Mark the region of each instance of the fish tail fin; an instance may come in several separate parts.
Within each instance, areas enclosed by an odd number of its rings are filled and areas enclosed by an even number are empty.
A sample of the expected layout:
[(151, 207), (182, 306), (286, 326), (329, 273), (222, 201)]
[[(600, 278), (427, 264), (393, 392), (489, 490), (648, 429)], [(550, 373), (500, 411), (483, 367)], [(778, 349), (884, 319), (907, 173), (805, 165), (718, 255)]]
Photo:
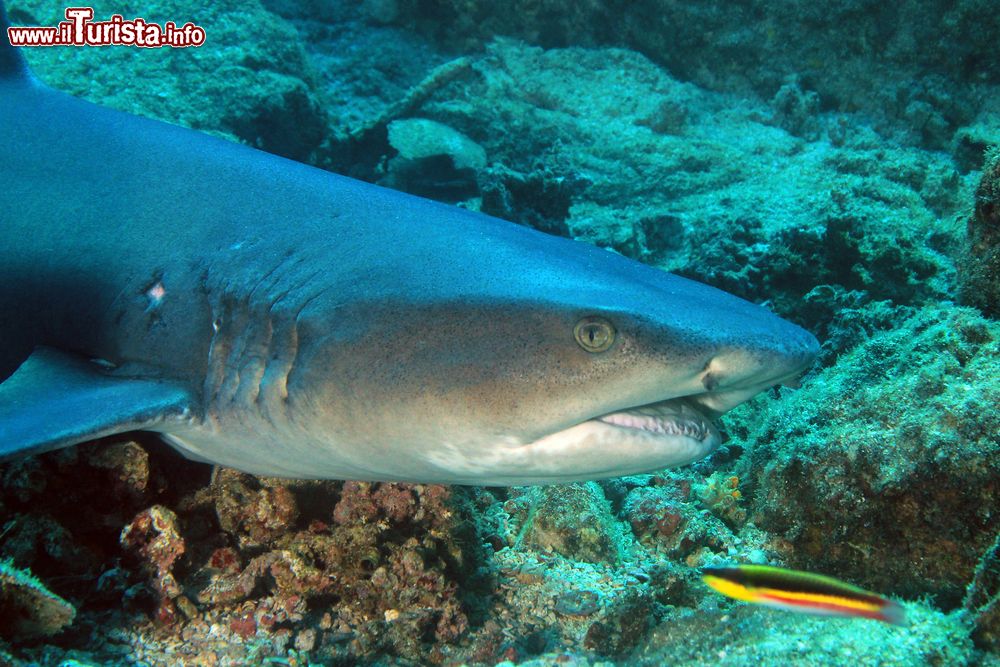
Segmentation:
[(900, 604), (892, 600), (887, 600), (887, 602), (880, 611), (880, 619), (891, 624), (901, 626), (906, 625), (906, 615), (905, 608)]

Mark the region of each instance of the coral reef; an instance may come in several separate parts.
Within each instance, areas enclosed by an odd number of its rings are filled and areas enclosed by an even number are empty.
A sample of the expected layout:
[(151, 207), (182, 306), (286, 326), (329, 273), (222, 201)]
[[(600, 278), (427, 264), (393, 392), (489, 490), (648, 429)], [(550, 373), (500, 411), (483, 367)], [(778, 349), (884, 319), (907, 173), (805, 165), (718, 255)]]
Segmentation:
[[(691, 568), (728, 559), (756, 562), (818, 558), (784, 534), (775, 538), (732, 512), (747, 501), (734, 492), (754, 487), (753, 476), (734, 476), (743, 458), (737, 457), (711, 473), (692, 469), (592, 483), (491, 492), (422, 485), (279, 481), (219, 469), (209, 483), (176, 489), (158, 485), (120, 535), (126, 557), (119, 568), (112, 568), (113, 552), (100, 568), (110, 568), (87, 586), (80, 624), (115, 623), (127, 629), (115, 644), (102, 647), (79, 635), (71, 642), (77, 658), (107, 664), (112, 658), (166, 665), (167, 657), (265, 665), (273, 659), (329, 664), (368, 663), (380, 655), (392, 664), (494, 664), (505, 659), (531, 664), (597, 664), (604, 660), (653, 663), (654, 656), (704, 655), (714, 644), (690, 638), (678, 646), (663, 639), (682, 629), (710, 631), (721, 617)], [(183, 479), (199, 467), (153, 449), (138, 457), (136, 442), (91, 446), (87, 457), (105, 464), (112, 451), (125, 452), (111, 476), (127, 479), (136, 459), (147, 459), (149, 479)], [(955, 622), (921, 607), (926, 629), (909, 648), (965, 659), (970, 651)], [(56, 486), (110, 471), (77, 459), (75, 467), (60, 467), (67, 454), (58, 451), (35, 459)], [(52, 521), (71, 522), (81, 498), (69, 496), (46, 505)], [(18, 646), (19, 659), (58, 662), (67, 656), (51, 644), (37, 648)], [(836, 627), (816, 627), (809, 632), (826, 638), (824, 652), (837, 644)], [(723, 634), (734, 648), (732, 661), (752, 654), (750, 641), (740, 644)], [(748, 628), (781, 621), (746, 611)], [(955, 642), (930, 650), (937, 633), (949, 633)], [(780, 646), (764, 644), (765, 655), (780, 656)], [(979, 596), (973, 606), (988, 612)]]
[[(477, 593), (491, 578), (481, 566), (467, 502), (445, 487), (392, 484), (286, 482), (219, 469), (208, 484), (207, 467), (181, 460), (158, 444), (147, 451), (140, 443), (119, 442), (59, 452), (5, 466), (5, 502), (18, 510), (0, 539), (4, 552), (62, 575), (81, 571), (84, 577), (64, 589), (85, 599), (83, 624), (116, 624), (133, 628), (131, 659), (162, 660), (155, 657), (175, 650), (191, 659), (208, 654), (238, 659), (252, 649), (261, 660), (294, 651), (323, 660), (352, 660), (375, 652), (421, 660), (460, 638), (476, 605), (463, 603), (463, 597)], [(39, 468), (35, 486), (18, 485), (24, 466)], [(93, 647), (83, 630), (70, 644)], [(78, 508), (90, 504), (94, 510), (81, 515)], [(53, 497), (50, 488), (71, 489)], [(46, 534), (53, 546), (38, 542)]]
[[(458, 518), (445, 487), (358, 483), (289, 485), (222, 470), (201, 500), (213, 503), (220, 526), (235, 540), (234, 546), (215, 548), (191, 577), (198, 602), (226, 613), (230, 633), (245, 640), (267, 636), (290, 624), (297, 629), (293, 640), (298, 650), (317, 655), (339, 656), (362, 655), (374, 650), (415, 658), (428, 653), (427, 641), (452, 642), (469, 624), (460, 602), (456, 577), (461, 571), (465, 551), (453, 541)], [(297, 508), (328, 504), (327, 515), (304, 520)]]

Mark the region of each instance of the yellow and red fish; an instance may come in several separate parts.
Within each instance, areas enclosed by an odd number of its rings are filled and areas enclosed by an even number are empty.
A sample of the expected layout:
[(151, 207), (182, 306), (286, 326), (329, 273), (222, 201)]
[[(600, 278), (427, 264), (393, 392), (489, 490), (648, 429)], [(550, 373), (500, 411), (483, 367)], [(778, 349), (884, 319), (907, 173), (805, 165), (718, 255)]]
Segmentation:
[(905, 612), (902, 606), (888, 598), (828, 576), (771, 566), (755, 565), (736, 565), (727, 567), (708, 567), (701, 569), (704, 582), (716, 591), (734, 599), (767, 606), (810, 614), (868, 618), (899, 625), (905, 623)]

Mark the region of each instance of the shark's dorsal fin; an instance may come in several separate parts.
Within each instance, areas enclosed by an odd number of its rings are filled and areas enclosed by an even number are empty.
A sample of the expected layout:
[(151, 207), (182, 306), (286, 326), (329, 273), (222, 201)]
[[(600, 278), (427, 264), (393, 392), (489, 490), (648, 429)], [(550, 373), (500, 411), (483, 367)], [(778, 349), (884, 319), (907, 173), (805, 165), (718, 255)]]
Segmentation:
[(0, 1), (0, 80), (29, 80), (31, 76), (20, 49), (12, 46), (9, 40), (7, 28), (10, 26), (4, 2)]
[(121, 378), (105, 373), (99, 365), (50, 348), (38, 348), (12, 375), (0, 384), (0, 461), (43, 452), (126, 431), (154, 428), (166, 420), (182, 417), (189, 408), (192, 398), (183, 386), (158, 379), (138, 378)]

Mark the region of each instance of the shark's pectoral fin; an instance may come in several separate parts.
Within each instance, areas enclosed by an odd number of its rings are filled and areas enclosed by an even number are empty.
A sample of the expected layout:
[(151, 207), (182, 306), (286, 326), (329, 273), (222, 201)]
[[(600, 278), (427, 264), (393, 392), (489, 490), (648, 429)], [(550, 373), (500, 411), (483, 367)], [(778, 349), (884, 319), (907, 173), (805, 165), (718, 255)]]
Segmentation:
[(183, 386), (158, 379), (121, 378), (105, 373), (99, 365), (50, 348), (38, 348), (11, 376), (0, 384), (0, 461), (68, 446), (84, 441), (131, 430), (153, 429), (167, 420), (181, 418), (188, 412), (192, 397)]

